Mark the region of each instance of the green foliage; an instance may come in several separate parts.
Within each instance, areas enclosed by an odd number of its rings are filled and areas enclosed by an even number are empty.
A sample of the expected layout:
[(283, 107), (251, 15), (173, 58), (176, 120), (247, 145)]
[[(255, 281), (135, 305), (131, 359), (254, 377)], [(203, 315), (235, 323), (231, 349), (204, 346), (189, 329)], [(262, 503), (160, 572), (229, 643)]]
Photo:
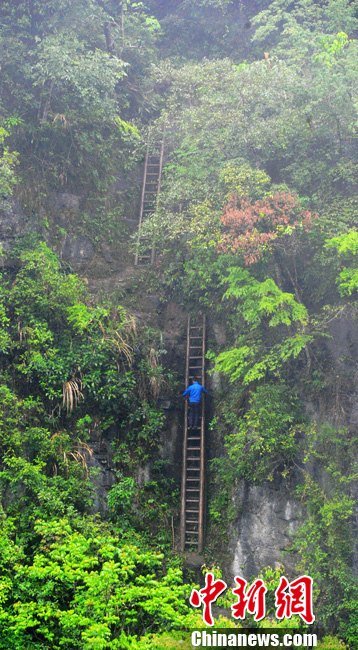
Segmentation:
[[(156, 60), (155, 44), (159, 25), (140, 3), (100, 3), (95, 0), (77, 0), (73, 3), (62, 0), (57, 3), (20, 3), (3, 2), (0, 11), (0, 40), (2, 47), (2, 94), (1, 115), (22, 114), (21, 128), (14, 130), (13, 143), (21, 158), (21, 176), (29, 186), (25, 193), (30, 210), (40, 202), (46, 202), (44, 186), (54, 191), (75, 192), (84, 196), (84, 211), (93, 214), (95, 205), (101, 212), (101, 225), (109, 209), (104, 200), (108, 188), (112, 187), (119, 172), (126, 175), (138, 158), (133, 151), (137, 144), (140, 131), (136, 122), (146, 103), (146, 111), (156, 104), (156, 97), (150, 95), (151, 66)], [(16, 158), (5, 149), (0, 173), (9, 188), (12, 184), (11, 170)], [(80, 229), (81, 223), (72, 224), (72, 229)], [(85, 215), (79, 218), (85, 226)], [(97, 235), (102, 233), (100, 227), (95, 230)]]
[(236, 424), (234, 433), (227, 435), (225, 443), (228, 456), (238, 476), (254, 482), (273, 479), (279, 472), (283, 477), (287, 475), (297, 455), (297, 435), (300, 430), (300, 424), (297, 400), (288, 387), (281, 384), (266, 384), (257, 388), (250, 398), (248, 409)]
[[(188, 614), (187, 589), (177, 562), (164, 568), (162, 555), (150, 549), (150, 543), (166, 550), (172, 542), (170, 525), (173, 504), (178, 502), (178, 493), (159, 467), (154, 479), (140, 487), (128, 472), (136, 472), (156, 454), (164, 417), (145, 388), (153, 379), (148, 370), (148, 357), (156, 371), (156, 381), (160, 381), (163, 369), (158, 365), (153, 333), (137, 334), (135, 322), (122, 307), (90, 304), (83, 284), (76, 275), (65, 272), (56, 256), (43, 242), (32, 249), (23, 251), (16, 269), (4, 274), (1, 291), (2, 351), (0, 385), (0, 489), (1, 507), (0, 530), (1, 565), (0, 592), (0, 648), (33, 648), (110, 648), (135, 647), (138, 636), (184, 627)], [(90, 516), (94, 506), (94, 483), (99, 471), (94, 469), (92, 443), (109, 432), (112, 439), (118, 467), (118, 480), (108, 495), (112, 525)], [(61, 394), (76, 387), (84, 399), (71, 398), (71, 408), (64, 409), (71, 397), (61, 402)], [(136, 348), (137, 370), (132, 367), (134, 344)]]
[(324, 62), (328, 67), (331, 67), (337, 63), (337, 56), (341, 51), (347, 44), (349, 40), (348, 35), (344, 32), (340, 32), (333, 36), (329, 36), (323, 37), (321, 42), (322, 46), (322, 51), (316, 55), (317, 60)]
[[(5, 143), (8, 138), (9, 138), (10, 134), (9, 130), (0, 125), (0, 196), (2, 200), (8, 198), (13, 194), (13, 190), (16, 183), (15, 168), (18, 162), (18, 153), (11, 151)], [(7, 123), (9, 123), (8, 119)]]
[(110, 509), (123, 519), (127, 521), (132, 510), (136, 489), (136, 483), (132, 477), (117, 477), (116, 484), (110, 491), (108, 495), (108, 502)]
[(348, 254), (357, 255), (358, 253), (358, 232), (353, 230), (351, 231), (332, 238), (326, 242), (327, 248), (335, 248), (340, 255), (344, 256)]
[(339, 276), (339, 290), (342, 296), (348, 295), (352, 295), (352, 294), (357, 292), (358, 288), (358, 269), (349, 269), (347, 268), (342, 270)]
[(323, 639), (319, 641), (318, 647), (322, 650), (345, 650), (347, 646), (341, 640), (336, 637), (329, 635), (323, 637)]
[(220, 173), (220, 179), (224, 184), (228, 194), (234, 193), (241, 197), (249, 197), (254, 200), (261, 198), (265, 192), (269, 187), (271, 179), (265, 171), (253, 168), (247, 163), (238, 164), (233, 161), (224, 165)]
[(340, 52), (347, 42), (347, 34), (353, 33), (356, 23), (356, 19), (353, 8), (348, 0), (332, 0), (320, 5), (311, 0), (299, 0), (293, 7), (288, 0), (275, 0), (254, 18), (253, 22), (256, 27), (254, 39), (263, 45), (269, 41), (275, 52), (293, 57), (297, 60), (305, 61), (309, 54), (317, 53), (319, 59), (327, 64), (327, 56), (329, 56), (328, 62), (332, 62), (330, 56)]
[(179, 493), (174, 481), (168, 475), (168, 467), (161, 461), (154, 461), (151, 470), (151, 479), (136, 483), (132, 476), (125, 476), (118, 471), (116, 483), (108, 493), (108, 501), (111, 518), (115, 525), (117, 530), (124, 531), (138, 530), (144, 539), (148, 538), (149, 544), (154, 534), (156, 541), (156, 548), (167, 552), (169, 547), (173, 544), (172, 533), (172, 524), (177, 508)]
[[(207, 544), (208, 552), (214, 557), (216, 557), (216, 547), (215, 540), (220, 539), (220, 545), (229, 541), (229, 531), (237, 515), (235, 504), (232, 498), (233, 487), (237, 482), (237, 475), (235, 466), (231, 463), (229, 458), (225, 457), (219, 457), (211, 460), (209, 466), (210, 471), (209, 478), (209, 497), (208, 510), (209, 514), (208, 523)], [(211, 423), (211, 430), (218, 432), (218, 421), (216, 417)]]
[[(352, 534), (352, 520), (354, 501), (350, 492), (350, 487), (357, 478), (354, 470), (355, 456), (355, 439), (352, 433), (326, 425), (317, 426), (313, 425), (306, 430), (307, 441), (306, 446), (304, 480), (298, 490), (300, 496), (307, 509), (307, 518), (299, 530), (295, 544), (295, 548), (299, 553), (301, 560), (299, 569), (304, 567), (313, 578), (319, 592), (317, 604), (322, 622), (328, 630), (338, 629), (353, 648), (357, 641), (356, 630), (357, 592), (351, 572)], [(311, 469), (313, 463), (316, 468), (318, 462), (324, 467), (325, 481), (318, 481)]]
[[(63, 273), (58, 257), (42, 242), (35, 249), (21, 253), (21, 265), (14, 280), (5, 283), (5, 294), (8, 306), (3, 314), (3, 341), (12, 352), (12, 361), (18, 373), (26, 377), (35, 390), (40, 389), (53, 408), (57, 409), (65, 383), (71, 380), (81, 383), (92, 405), (90, 409), (100, 404), (109, 406), (108, 413), (118, 413), (128, 397), (128, 392), (133, 386), (130, 368), (133, 352), (132, 344), (135, 333), (135, 323), (122, 307), (109, 309), (99, 305), (92, 307), (85, 303), (86, 293), (83, 284), (76, 275)], [(8, 312), (12, 317), (11, 325), (8, 317)]]
[[(39, 542), (31, 562), (25, 565), (21, 564), (16, 556), (16, 551), (12, 554), (11, 575), (13, 590), (12, 597), (8, 592), (9, 578), (3, 577), (3, 597), (1, 603), (1, 636), (0, 647), (35, 648), (40, 641), (42, 648), (118, 648), (133, 636), (143, 634), (149, 629), (153, 632), (163, 629), (173, 629), (183, 627), (189, 610), (185, 600), (188, 594), (188, 588), (182, 585), (181, 570), (170, 567), (164, 575), (161, 570), (163, 555), (143, 549), (130, 542), (122, 543), (103, 526), (89, 519), (73, 521), (64, 519), (36, 520), (35, 529)], [(12, 549), (10, 537), (3, 541)]]
[[(257, 280), (246, 270), (239, 267), (232, 267), (223, 282), (229, 285), (223, 297), (237, 301), (236, 311), (246, 330), (244, 335), (242, 328), (235, 347), (220, 353), (216, 357), (211, 355), (215, 360), (215, 369), (229, 376), (232, 382), (240, 380), (246, 385), (265, 377), (267, 373), (279, 374), (281, 367), (291, 359), (296, 359), (312, 339), (311, 335), (304, 333), (308, 318), (307, 310), (304, 305), (296, 300), (293, 294), (282, 291), (272, 279), (268, 278), (262, 282)], [(270, 341), (270, 350), (266, 352), (267, 346), (262, 335), (267, 326), (271, 328), (279, 328), (279, 342)], [(283, 335), (282, 326), (289, 329), (290, 336)], [(291, 332), (296, 328), (296, 333)]]
[[(338, 252), (339, 257), (352, 264), (357, 264), (358, 248), (358, 233), (355, 229), (332, 238), (326, 241), (326, 248), (330, 249), (334, 249)], [(342, 296), (351, 295), (357, 292), (358, 288), (358, 268), (344, 267), (340, 273), (337, 281), (340, 293)]]
[(269, 327), (275, 327), (281, 324), (288, 326), (296, 322), (306, 325), (308, 316), (307, 310), (303, 304), (298, 303), (292, 294), (282, 291), (272, 279), (268, 278), (261, 282), (257, 281), (249, 272), (239, 267), (234, 267), (229, 270), (229, 274), (225, 281), (228, 286), (223, 298), (234, 298), (239, 300), (239, 305), (238, 309), (247, 323), (252, 325), (256, 325), (266, 318)]

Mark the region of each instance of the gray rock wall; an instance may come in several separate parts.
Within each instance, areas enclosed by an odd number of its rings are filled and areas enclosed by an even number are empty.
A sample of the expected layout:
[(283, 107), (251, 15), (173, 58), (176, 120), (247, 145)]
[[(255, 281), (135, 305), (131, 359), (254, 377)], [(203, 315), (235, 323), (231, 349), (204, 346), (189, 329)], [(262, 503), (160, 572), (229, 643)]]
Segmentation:
[(237, 521), (232, 530), (229, 552), (232, 556), (231, 572), (232, 576), (237, 575), (249, 578), (256, 575), (264, 567), (280, 564), (292, 571), (294, 566), (294, 557), (285, 552), (292, 541), (293, 536), (302, 519), (302, 510), (289, 491), (283, 486), (279, 488), (268, 485), (262, 486), (254, 486), (243, 483), (234, 498), (239, 515)]

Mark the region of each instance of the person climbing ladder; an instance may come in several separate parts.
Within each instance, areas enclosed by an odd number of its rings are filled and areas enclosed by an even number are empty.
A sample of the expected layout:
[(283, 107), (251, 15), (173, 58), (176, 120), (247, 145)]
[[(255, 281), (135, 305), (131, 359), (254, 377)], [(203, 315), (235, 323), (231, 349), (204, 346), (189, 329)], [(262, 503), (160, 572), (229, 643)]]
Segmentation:
[(182, 394), (183, 398), (188, 397), (189, 403), (189, 410), (188, 425), (189, 429), (193, 429), (198, 428), (199, 424), (200, 410), (202, 398), (202, 393), (208, 394), (208, 392), (199, 382), (197, 377), (194, 377), (192, 384), (187, 387)]

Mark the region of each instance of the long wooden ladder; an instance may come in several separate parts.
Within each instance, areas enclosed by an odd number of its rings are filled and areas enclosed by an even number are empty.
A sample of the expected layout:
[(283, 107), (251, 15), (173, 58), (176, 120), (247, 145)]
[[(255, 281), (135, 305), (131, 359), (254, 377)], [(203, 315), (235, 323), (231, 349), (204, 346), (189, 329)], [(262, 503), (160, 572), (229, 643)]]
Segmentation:
[[(189, 410), (187, 400), (185, 404), (183, 454), (181, 501), (181, 521), (180, 525), (181, 547), (182, 552), (187, 551), (202, 552), (204, 540), (205, 485), (205, 401), (203, 395), (199, 425), (196, 429), (188, 429), (188, 414)], [(201, 384), (205, 386), (206, 323), (205, 315), (201, 315), (195, 318), (189, 315), (187, 329), (186, 374), (186, 386), (196, 376)]]
[(155, 257), (155, 250), (151, 242), (145, 240), (141, 232), (144, 221), (155, 212), (158, 203), (158, 199), (160, 191), (164, 152), (164, 137), (159, 141), (155, 142), (149, 141), (147, 147), (144, 166), (140, 211), (139, 218), (137, 243), (135, 255), (135, 265), (142, 266), (153, 264)]

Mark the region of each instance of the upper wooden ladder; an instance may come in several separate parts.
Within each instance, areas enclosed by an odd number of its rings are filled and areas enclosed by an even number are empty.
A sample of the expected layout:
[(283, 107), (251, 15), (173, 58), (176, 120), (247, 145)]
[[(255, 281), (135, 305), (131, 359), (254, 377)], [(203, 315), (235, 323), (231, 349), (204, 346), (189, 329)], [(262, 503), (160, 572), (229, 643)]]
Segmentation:
[(153, 245), (148, 241), (146, 241), (141, 233), (143, 223), (149, 216), (155, 212), (157, 205), (160, 191), (164, 152), (164, 138), (159, 142), (148, 142), (144, 166), (140, 211), (139, 219), (137, 245), (135, 256), (135, 265), (143, 266), (153, 264), (155, 256), (155, 250)]
[[(180, 530), (182, 551), (202, 551), (204, 540), (205, 485), (205, 403), (203, 395), (199, 425), (196, 429), (188, 429), (188, 401), (185, 405), (183, 455), (181, 499), (181, 517)], [(201, 384), (205, 386), (206, 322), (205, 315), (188, 318), (187, 335), (186, 368), (186, 385), (187, 387), (195, 375)]]

